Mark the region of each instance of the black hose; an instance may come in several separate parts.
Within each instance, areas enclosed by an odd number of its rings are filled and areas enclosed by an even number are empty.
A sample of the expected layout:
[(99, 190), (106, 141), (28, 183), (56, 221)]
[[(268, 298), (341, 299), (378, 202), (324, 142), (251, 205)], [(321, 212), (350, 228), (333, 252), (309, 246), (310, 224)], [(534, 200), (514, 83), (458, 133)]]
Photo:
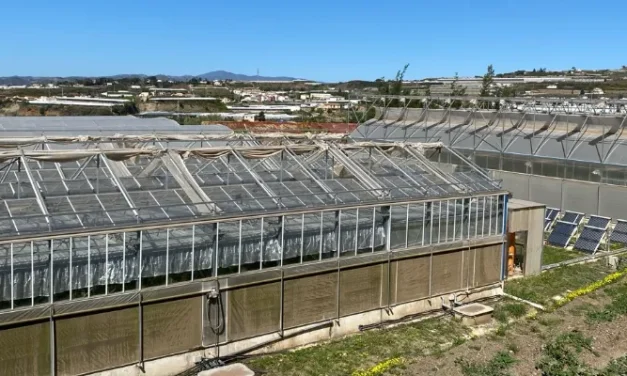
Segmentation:
[(308, 328), (295, 332), (280, 337), (236, 352), (228, 356), (220, 359), (226, 363), (242, 358), (241, 355), (254, 351), (281, 341), (287, 339), (301, 335), (310, 332), (322, 329), (329, 328), (333, 326), (333, 321), (329, 321), (313, 327)]
[[(332, 327), (334, 322), (330, 321), (325, 323), (324, 323), (285, 335), (262, 343), (236, 352), (225, 357), (205, 358), (198, 362), (197, 362), (195, 366), (174, 376), (195, 376), (201, 371), (219, 367), (237, 360), (248, 358), (245, 354), (254, 351), (281, 341), (287, 339), (313, 331)], [(215, 346), (219, 348), (219, 344)]]
[(217, 320), (218, 322), (217, 327), (212, 324), (210, 304), (211, 302), (211, 298), (207, 298), (207, 316), (209, 325), (212, 332), (217, 336), (221, 334), (224, 328), (225, 322), (225, 316), (224, 307), (221, 296), (220, 287), (219, 281), (216, 280), (217, 288), (217, 292), (216, 303), (218, 307), (219, 313)]

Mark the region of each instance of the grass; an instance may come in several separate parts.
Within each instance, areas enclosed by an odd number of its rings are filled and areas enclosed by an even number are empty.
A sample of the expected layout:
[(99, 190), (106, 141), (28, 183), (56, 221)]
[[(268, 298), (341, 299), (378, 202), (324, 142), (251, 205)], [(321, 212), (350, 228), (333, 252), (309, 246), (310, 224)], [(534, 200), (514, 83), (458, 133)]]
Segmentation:
[(586, 351), (598, 356), (600, 355), (594, 350), (592, 338), (586, 337), (578, 331), (572, 331), (561, 334), (543, 346), (543, 353), (540, 359), (536, 364), (536, 368), (540, 371), (543, 376), (622, 376), (627, 375), (627, 355), (613, 360), (604, 368), (597, 370), (581, 361), (581, 354)]
[(611, 361), (610, 364), (597, 376), (622, 376), (627, 375), (627, 356), (622, 357)]
[(580, 288), (605, 277), (610, 272), (603, 262), (593, 262), (554, 269), (535, 276), (505, 282), (505, 292), (523, 299), (542, 304), (546, 304), (555, 296), (571, 290)]
[(506, 323), (511, 318), (519, 318), (525, 315), (527, 311), (528, 306), (522, 303), (514, 302), (505, 302), (496, 306), (493, 313), (493, 318), (502, 323)]
[(543, 249), (542, 260), (542, 265), (549, 265), (573, 259), (586, 255), (577, 251), (572, 250), (568, 250), (563, 248), (554, 247), (549, 245), (545, 245)]
[(463, 376), (506, 376), (511, 374), (507, 370), (518, 361), (507, 352), (501, 351), (495, 355), (492, 359), (485, 363), (478, 363), (459, 358), (454, 361), (461, 369)]
[(541, 370), (543, 376), (592, 375), (592, 371), (586, 365), (581, 362), (580, 355), (584, 349), (594, 353), (592, 346), (592, 339), (584, 336), (580, 332), (572, 331), (574, 332), (563, 333), (548, 343), (544, 346), (543, 355), (536, 365), (537, 369)]
[(283, 376), (292, 375), (325, 375), (330, 376), (334, 375), (343, 376), (359, 370), (366, 370), (390, 359), (401, 357), (408, 359), (423, 355), (428, 353), (433, 355), (440, 351), (443, 344), (460, 344), (464, 342), (458, 339), (467, 335), (469, 330), (453, 319), (439, 319), (426, 320), (383, 330), (372, 330), (320, 345), (283, 353), (250, 359), (247, 363), (251, 369), (265, 372), (271, 375)]
[(592, 323), (597, 322), (610, 322), (619, 317), (627, 314), (627, 284), (623, 283), (623, 284), (605, 290), (606, 294), (611, 297), (611, 302), (601, 309), (590, 309), (586, 312), (587, 320)]

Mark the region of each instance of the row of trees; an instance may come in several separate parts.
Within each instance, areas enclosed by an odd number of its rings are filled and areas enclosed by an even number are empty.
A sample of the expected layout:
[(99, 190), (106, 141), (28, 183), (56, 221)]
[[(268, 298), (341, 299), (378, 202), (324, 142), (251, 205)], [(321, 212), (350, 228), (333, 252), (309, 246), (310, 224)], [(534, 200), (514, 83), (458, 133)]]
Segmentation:
[[(383, 77), (376, 80), (378, 94), (387, 95), (401, 96), (410, 94), (410, 90), (406, 89), (403, 83), (409, 64), (406, 64), (402, 69), (397, 71), (395, 78), (392, 80), (386, 80)], [(482, 77), (482, 82), (480, 92), (480, 96), (486, 97), (490, 96), (503, 97), (511, 96), (515, 95), (515, 90), (510, 87), (497, 87), (493, 79), (497, 76), (491, 63), (487, 68), (486, 72)], [(450, 95), (456, 97), (461, 97), (466, 96), (467, 87), (459, 83), (459, 77), (457, 71), (450, 85)], [(390, 107), (397, 107), (405, 105), (397, 99), (393, 99), (389, 104)], [(463, 104), (458, 100), (453, 102), (452, 107), (459, 107)], [(429, 86), (426, 87), (426, 96), (431, 96), (431, 91)], [(422, 107), (417, 101), (414, 106)], [(487, 102), (485, 105), (490, 106)]]

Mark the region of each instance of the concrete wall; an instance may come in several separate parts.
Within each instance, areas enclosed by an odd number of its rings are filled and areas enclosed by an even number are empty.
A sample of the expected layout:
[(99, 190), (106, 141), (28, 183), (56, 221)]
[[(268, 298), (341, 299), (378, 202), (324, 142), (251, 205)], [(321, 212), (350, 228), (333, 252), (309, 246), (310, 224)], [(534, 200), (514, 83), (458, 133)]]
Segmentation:
[(614, 185), (557, 178), (500, 171), (493, 171), (494, 178), (503, 180), (503, 188), (511, 192), (513, 197), (545, 204), (549, 207), (585, 213), (589, 215), (594, 214), (609, 217), (615, 219), (627, 219), (627, 187)]
[(94, 373), (105, 375), (171, 375), (189, 368), (202, 356), (226, 355), (274, 339), (324, 323), (328, 326), (274, 344), (265, 350), (286, 348), (357, 332), (360, 325), (376, 323), (399, 318), (411, 314), (441, 308), (441, 297), (457, 292), (469, 295), (470, 300), (499, 293), (503, 255), (502, 238), (494, 237), (478, 243), (440, 245), (398, 252), (366, 255), (358, 262), (342, 263), (342, 258), (329, 261), (336, 267), (328, 268), (318, 265), (296, 272), (297, 268), (267, 272), (262, 280), (244, 276), (221, 280), (221, 300), (207, 300), (205, 287), (216, 286), (216, 281), (196, 282), (194, 293), (185, 293), (187, 286), (172, 286), (171, 296), (165, 297), (163, 288), (144, 293), (136, 303), (119, 300), (115, 306), (103, 308), (93, 304), (88, 311), (65, 309), (66, 314), (57, 317), (54, 310), (46, 317), (24, 321), (25, 316), (13, 315), (13, 321), (0, 324), (0, 375), (48, 375), (72, 375)]

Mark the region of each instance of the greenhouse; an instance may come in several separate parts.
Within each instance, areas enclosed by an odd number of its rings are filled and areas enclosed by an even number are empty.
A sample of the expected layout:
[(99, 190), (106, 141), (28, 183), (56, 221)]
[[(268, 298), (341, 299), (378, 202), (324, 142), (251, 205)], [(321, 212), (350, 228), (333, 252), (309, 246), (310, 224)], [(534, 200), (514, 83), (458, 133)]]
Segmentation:
[(360, 125), (350, 136), (355, 140), (372, 140), (394, 142), (441, 142), (472, 159), (475, 163), (483, 168), (604, 183), (627, 185), (627, 136), (624, 132), (627, 116), (623, 113), (603, 113), (568, 111), (532, 111), (525, 106), (525, 111), (513, 110), (504, 106), (498, 110), (486, 110), (479, 107), (460, 109), (452, 108), (449, 103), (448, 108), (438, 109), (424, 108), (395, 108), (379, 109), (379, 116)]
[(185, 126), (187, 132), (177, 131), (177, 126), (152, 119), (151, 126), (161, 123), (161, 128), (142, 130), (140, 125), (121, 125), (118, 130), (103, 126), (92, 134), (83, 129), (71, 130), (72, 122), (63, 122), (63, 132), (51, 126), (31, 131), (36, 136), (6, 134), (0, 139), (1, 161), (0, 193), (4, 202), (0, 214), (1, 239), (0, 300), (4, 309), (100, 295), (217, 276), (374, 252), (502, 234), (503, 198), (499, 183), (489, 178), (482, 170), (460, 158), (440, 164), (428, 161), (432, 156), (449, 150), (440, 143), (387, 143), (351, 142), (336, 136), (238, 135), (218, 126), (203, 135)]

